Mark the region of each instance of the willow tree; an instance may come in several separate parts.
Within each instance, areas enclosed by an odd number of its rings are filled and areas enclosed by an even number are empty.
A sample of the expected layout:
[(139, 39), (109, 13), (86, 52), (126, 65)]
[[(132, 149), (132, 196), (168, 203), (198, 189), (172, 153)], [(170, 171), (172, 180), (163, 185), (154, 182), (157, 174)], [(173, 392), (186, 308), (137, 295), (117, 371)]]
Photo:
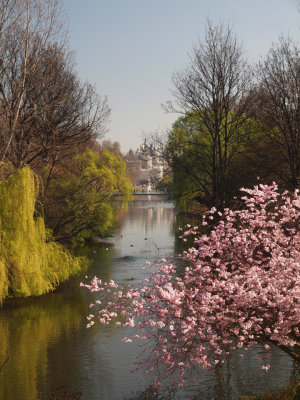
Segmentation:
[(180, 72), (176, 72), (173, 77), (173, 94), (176, 102), (168, 104), (167, 109), (186, 115), (193, 113), (194, 122), (198, 121), (198, 131), (205, 136), (209, 135), (211, 144), (207, 152), (210, 166), (210, 179), (206, 188), (209, 192), (209, 204), (219, 204), (226, 196), (228, 173), (232, 156), (233, 144), (240, 139), (240, 128), (245, 122), (245, 114), (251, 102), (250, 90), (251, 86), (251, 71), (243, 56), (242, 48), (229, 26), (225, 27), (222, 23), (215, 27), (208, 20), (204, 41), (200, 41), (193, 49), (190, 63), (186, 69)]
[(6, 296), (19, 297), (24, 297), (41, 294), (52, 290), (61, 282), (67, 279), (71, 275), (81, 270), (85, 263), (83, 259), (72, 257), (69, 252), (48, 237), (43, 218), (36, 214), (36, 198), (38, 194), (38, 185), (37, 178), (27, 165), (15, 173), (0, 181), (0, 303)]

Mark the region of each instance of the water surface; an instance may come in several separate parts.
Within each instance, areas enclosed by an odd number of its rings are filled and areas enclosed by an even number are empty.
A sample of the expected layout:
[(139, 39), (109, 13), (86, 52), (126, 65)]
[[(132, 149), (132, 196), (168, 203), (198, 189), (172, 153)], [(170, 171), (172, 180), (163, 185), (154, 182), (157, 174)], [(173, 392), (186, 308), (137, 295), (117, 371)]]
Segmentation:
[[(125, 328), (117, 329), (98, 325), (86, 330), (86, 317), (90, 312), (88, 306), (94, 296), (79, 286), (80, 281), (85, 280), (85, 275), (92, 277), (96, 275), (107, 280), (112, 279), (120, 283), (135, 283), (145, 278), (150, 271), (140, 268), (147, 260), (152, 261), (164, 257), (172, 257), (178, 250), (178, 241), (175, 237), (178, 220), (173, 203), (160, 196), (136, 196), (136, 200), (120, 210), (120, 226), (112, 239), (81, 248), (78, 252), (93, 260), (89, 270), (81, 276), (75, 277), (61, 287), (54, 293), (33, 299), (21, 300), (8, 304), (0, 313), (0, 366), (9, 354), (10, 359), (0, 373), (0, 400), (25, 400), (48, 399), (50, 391), (61, 386), (70, 391), (80, 390), (83, 394), (81, 398), (89, 400), (122, 400), (126, 398), (137, 398), (137, 393), (142, 393), (154, 380), (155, 372), (151, 375), (146, 375), (141, 372), (131, 373), (137, 351), (136, 344), (123, 344), (121, 338), (129, 334)], [(234, 352), (226, 364), (211, 371), (197, 371), (184, 390), (174, 392), (174, 399), (204, 399), (237, 400), (239, 395), (249, 395), (279, 388), (288, 383), (297, 371), (291, 359), (276, 348), (272, 349), (272, 366), (268, 374), (261, 370), (258, 358), (264, 351), (262, 347), (258, 346), (241, 358)]]

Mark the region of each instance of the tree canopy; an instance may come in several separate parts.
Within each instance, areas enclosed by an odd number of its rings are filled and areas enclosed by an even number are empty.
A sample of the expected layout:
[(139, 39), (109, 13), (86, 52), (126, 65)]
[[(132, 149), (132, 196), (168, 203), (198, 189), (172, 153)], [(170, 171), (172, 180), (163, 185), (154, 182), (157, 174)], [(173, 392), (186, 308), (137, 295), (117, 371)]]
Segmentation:
[(110, 231), (114, 224), (114, 208), (109, 202), (114, 192), (119, 192), (125, 199), (130, 197), (132, 187), (126, 175), (126, 164), (122, 157), (105, 150), (98, 152), (87, 150), (87, 151), (74, 157), (73, 159), (67, 160), (60, 170), (60, 173), (55, 175), (52, 180), (45, 201), (45, 217), (47, 224), (53, 231), (54, 236), (58, 239), (63, 241), (73, 239), (82, 240), (96, 236), (104, 236), (110, 233)]
[[(177, 205), (183, 208), (188, 207), (195, 201), (207, 207), (215, 206), (214, 185), (214, 171), (213, 162), (214, 158), (213, 154), (214, 150), (213, 140), (206, 127), (206, 126), (194, 112), (190, 112), (185, 116), (178, 119), (174, 124), (168, 135), (168, 139), (164, 149), (165, 158), (172, 169), (173, 177), (173, 183), (171, 187), (173, 197)], [(226, 180), (221, 179), (218, 184), (219, 188), (222, 193), (221, 200), (228, 203), (238, 192), (239, 187), (243, 184), (249, 185), (254, 184), (258, 175), (258, 169), (254, 168), (253, 157), (253, 145), (258, 142), (261, 144), (261, 138), (263, 131), (262, 125), (257, 121), (253, 119), (244, 117), (240, 122), (240, 126), (236, 131), (236, 136), (235, 140), (227, 144), (227, 165)], [(227, 119), (235, 118), (234, 112), (228, 114)], [(223, 146), (222, 132), (220, 132), (220, 145)]]
[(255, 176), (261, 176), (267, 184), (274, 180), (282, 187), (293, 190), (299, 186), (299, 142), (299, 120), (300, 54), (298, 44), (290, 39), (281, 37), (272, 47), (256, 68), (251, 68), (245, 59), (242, 47), (230, 27), (220, 23), (215, 26), (208, 20), (206, 27), (206, 36), (196, 44), (191, 52), (190, 61), (186, 68), (174, 74), (172, 82), (174, 101), (167, 104), (168, 111), (182, 114), (168, 133), (165, 149), (165, 155), (174, 173), (173, 195), (181, 206), (192, 200), (196, 201), (207, 207), (215, 206), (220, 207), (224, 204), (228, 203), (241, 185), (253, 185)]
[[(175, 104), (169, 103), (168, 110), (178, 112), (187, 115), (193, 114), (193, 124), (198, 132), (198, 139), (200, 135), (204, 136), (198, 146), (205, 147), (202, 151), (198, 151), (201, 155), (200, 167), (207, 169), (202, 187), (202, 191), (209, 189), (209, 204), (220, 205), (227, 196), (226, 191), (233, 146), (240, 140), (241, 128), (245, 121), (245, 115), (251, 105), (251, 70), (244, 58), (241, 46), (231, 28), (222, 24), (215, 26), (208, 20), (206, 27), (206, 33), (203, 41), (199, 41), (193, 49), (190, 62), (186, 69), (175, 73), (173, 77), (173, 94), (175, 98)], [(209, 187), (204, 183), (209, 173)], [(208, 156), (203, 160), (204, 150)]]

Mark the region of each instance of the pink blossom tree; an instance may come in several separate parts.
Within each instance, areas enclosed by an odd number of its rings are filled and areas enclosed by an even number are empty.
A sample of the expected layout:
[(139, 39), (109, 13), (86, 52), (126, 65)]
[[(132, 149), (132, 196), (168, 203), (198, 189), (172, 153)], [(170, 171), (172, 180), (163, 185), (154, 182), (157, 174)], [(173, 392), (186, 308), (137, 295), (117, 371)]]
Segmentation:
[[(147, 357), (141, 357), (137, 363), (137, 368), (142, 367), (147, 371), (164, 366), (163, 375), (171, 381), (175, 376), (181, 388), (187, 370), (195, 366), (209, 368), (223, 361), (232, 349), (246, 350), (254, 344), (262, 343), (268, 351), (271, 344), (276, 345), (296, 360), (300, 361), (300, 202), (298, 191), (279, 193), (275, 183), (270, 186), (260, 184), (252, 189), (241, 189), (246, 195), (241, 199), (242, 205), (236, 210), (225, 209), (222, 213), (213, 208), (203, 217), (202, 226), (215, 221), (209, 234), (199, 234), (198, 228), (187, 225), (181, 236), (185, 242), (189, 236), (193, 235), (193, 245), (180, 256), (188, 263), (183, 272), (163, 258), (149, 277), (137, 287), (121, 287), (113, 281), (103, 282), (95, 277), (89, 285), (81, 284), (93, 292), (99, 292), (99, 300), (89, 306), (95, 311), (88, 316), (88, 327), (92, 325), (96, 316), (102, 325), (113, 324), (117, 326), (136, 327), (135, 335), (123, 338), (124, 343), (139, 339), (140, 355), (147, 353)], [(268, 370), (271, 366), (264, 362), (263, 369)]]

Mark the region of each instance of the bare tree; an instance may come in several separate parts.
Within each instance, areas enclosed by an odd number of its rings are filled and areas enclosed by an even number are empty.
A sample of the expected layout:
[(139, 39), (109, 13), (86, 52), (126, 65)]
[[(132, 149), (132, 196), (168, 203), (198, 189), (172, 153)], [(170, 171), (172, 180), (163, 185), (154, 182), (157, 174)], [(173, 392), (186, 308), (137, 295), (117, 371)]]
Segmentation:
[(56, 43), (58, 47), (63, 45), (65, 38), (65, 20), (62, 12), (60, 0), (2, 0), (0, 7), (0, 33), (1, 37), (0, 46), (0, 57), (1, 61), (0, 70), (1, 75), (0, 86), (0, 95), (1, 117), (2, 121), (1, 132), (2, 137), (5, 137), (5, 143), (1, 150), (0, 159), (4, 160), (11, 145), (15, 133), (24, 99), (27, 88), (28, 79), (35, 70), (39, 62), (40, 58), (50, 43)]
[[(19, 26), (24, 16), (22, 15), (5, 37), (0, 50), (4, 53), (6, 48), (7, 61), (2, 65), (2, 74), (0, 78), (0, 151), (2, 159), (10, 161), (15, 167), (19, 168), (28, 163), (35, 169), (41, 170), (41, 166), (47, 165), (47, 172), (44, 177), (46, 189), (54, 169), (61, 159), (76, 154), (81, 145), (103, 136), (110, 113), (106, 98), (99, 98), (95, 88), (87, 82), (83, 83), (78, 79), (74, 69), (74, 57), (65, 44), (59, 17), (59, 3), (55, 0), (33, 2), (22, 0), (23, 10), (33, 13), (33, 19), (44, 17), (44, 25), (40, 25), (40, 19), (36, 22), (37, 26), (29, 25), (27, 37)], [(19, 43), (25, 43), (26, 55)], [(37, 6), (46, 7), (44, 11)]]
[(271, 129), (271, 139), (282, 151), (282, 170), (288, 187), (295, 188), (299, 186), (300, 174), (300, 51), (296, 44), (289, 38), (280, 38), (278, 43), (273, 45), (266, 57), (259, 65), (258, 71), (258, 75), (260, 83), (258, 100), (260, 98), (259, 107), (257, 113), (258, 117), (268, 124)]
[(110, 139), (106, 139), (101, 142), (101, 147), (103, 150), (107, 150), (119, 156), (121, 156), (123, 157), (121, 149), (121, 146), (119, 142), (117, 141), (112, 142)]
[(169, 103), (167, 107), (168, 111), (178, 112), (188, 116), (192, 113), (194, 122), (198, 120), (198, 130), (203, 132), (211, 138), (208, 146), (199, 148), (199, 153), (206, 152), (204, 159), (209, 160), (208, 171), (208, 180), (198, 180), (197, 185), (204, 195), (198, 199), (201, 203), (218, 204), (226, 197), (226, 191), (228, 176), (228, 168), (235, 149), (235, 144), (239, 142), (241, 134), (241, 127), (245, 122), (245, 114), (251, 103), (250, 93), (252, 78), (252, 72), (244, 58), (241, 46), (231, 28), (222, 24), (214, 26), (207, 20), (206, 32), (204, 41), (200, 41), (193, 49), (189, 66), (183, 71), (175, 73), (173, 77), (173, 94), (175, 98), (175, 104)]
[(94, 88), (87, 83), (82, 84), (78, 79), (73, 71), (73, 64), (71, 55), (66, 53), (54, 45), (48, 48), (40, 58), (39, 62), (26, 81), (24, 97), (19, 111), (19, 115), (12, 140), (6, 156), (17, 168), (22, 167), (25, 163), (30, 164), (42, 161), (42, 164), (50, 164), (54, 159), (58, 161), (60, 157), (74, 154), (74, 147), (86, 142), (95, 137), (103, 135), (109, 111), (106, 100), (98, 97)]

